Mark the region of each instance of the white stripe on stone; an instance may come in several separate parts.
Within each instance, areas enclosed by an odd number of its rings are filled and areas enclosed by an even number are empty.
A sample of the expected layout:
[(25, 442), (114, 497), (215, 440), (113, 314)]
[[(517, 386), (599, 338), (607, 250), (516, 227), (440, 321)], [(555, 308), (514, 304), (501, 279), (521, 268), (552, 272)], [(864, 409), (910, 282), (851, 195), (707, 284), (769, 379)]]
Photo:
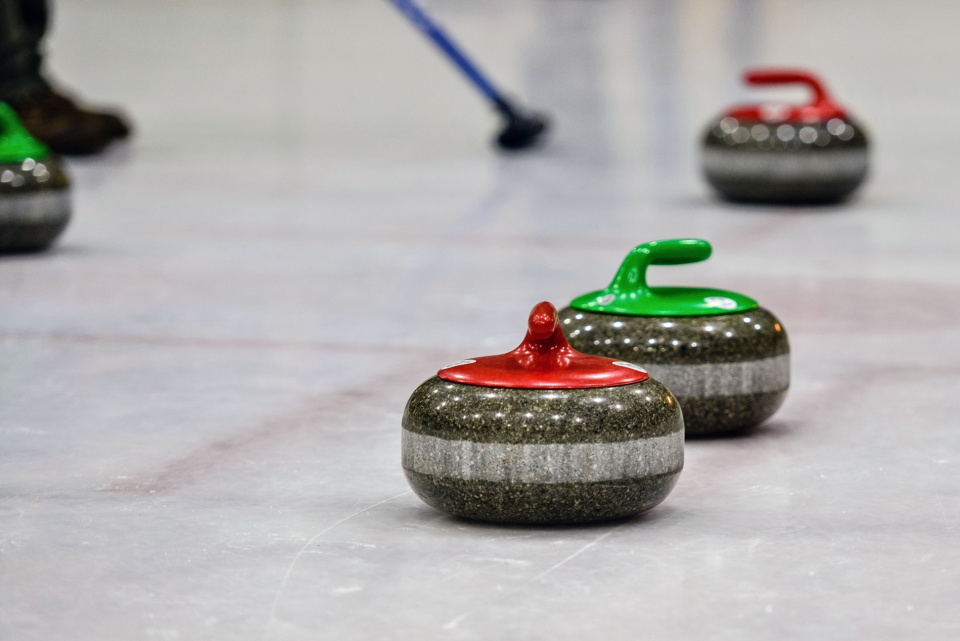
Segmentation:
[(641, 478), (680, 470), (683, 464), (684, 430), (664, 436), (630, 441), (603, 443), (541, 444), (511, 444), (450, 440), (412, 432), (404, 429), (402, 436), (402, 463), (405, 468), (427, 475), (468, 480), (503, 482), (547, 483), (590, 482)]
[(697, 365), (668, 365), (642, 364), (651, 376), (662, 383), (677, 397), (701, 398), (783, 391), (789, 387), (790, 372), (789, 365), (789, 353), (777, 356), (753, 361)]
[(4, 193), (0, 195), (0, 224), (47, 224), (59, 222), (69, 217), (70, 211), (70, 197), (66, 188), (56, 190), (38, 191), (19, 194)]
[(778, 180), (815, 179), (840, 179), (861, 177), (867, 170), (867, 152), (862, 149), (799, 153), (763, 151), (728, 150), (709, 148), (703, 152), (703, 168), (713, 176), (720, 178), (736, 179), (741, 178)]

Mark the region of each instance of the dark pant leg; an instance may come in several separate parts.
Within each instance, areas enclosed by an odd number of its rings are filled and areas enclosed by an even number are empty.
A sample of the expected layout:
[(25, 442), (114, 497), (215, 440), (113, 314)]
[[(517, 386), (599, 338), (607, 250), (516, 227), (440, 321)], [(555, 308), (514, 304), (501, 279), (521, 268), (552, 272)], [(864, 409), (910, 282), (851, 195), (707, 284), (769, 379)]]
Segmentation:
[(44, 86), (40, 73), (42, 58), (40, 51), (40, 43), (46, 31), (49, 17), (46, 0), (0, 0), (0, 100), (14, 99), (28, 92)]
[(25, 24), (40, 37), (46, 32), (49, 20), (49, 9), (47, 0), (18, 0), (23, 18)]

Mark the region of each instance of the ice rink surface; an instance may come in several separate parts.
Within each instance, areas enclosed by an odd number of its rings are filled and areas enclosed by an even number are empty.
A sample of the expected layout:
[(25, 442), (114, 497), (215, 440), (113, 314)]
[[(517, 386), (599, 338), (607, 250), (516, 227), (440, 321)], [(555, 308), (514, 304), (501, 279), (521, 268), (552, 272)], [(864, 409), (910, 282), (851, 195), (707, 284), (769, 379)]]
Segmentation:
[[(956, 2), (778, 1), (435, 0), (428, 5), (502, 84), (556, 118), (556, 135), (542, 152), (504, 159), (488, 146), (496, 118), (384, 0), (240, 2), (62, 0), (49, 49), (54, 74), (86, 97), (125, 104), (138, 125), (135, 141), (100, 158), (72, 162), (76, 219), (49, 254), (0, 258), (0, 640), (325, 640), (946, 639), (960, 637), (960, 233), (959, 6)], [(715, 245), (709, 263), (655, 270), (651, 282), (723, 287), (752, 295), (784, 321), (793, 349), (793, 386), (776, 418), (744, 437), (688, 443), (686, 470), (667, 502), (640, 519), (586, 527), (500, 527), (455, 520), (426, 506), (410, 492), (399, 465), (400, 419), (406, 399), (419, 383), (452, 360), (514, 348), (533, 304), (545, 298), (563, 306), (575, 295), (605, 286), (629, 248), (648, 239), (705, 237)], [(842, 208), (790, 209), (725, 205), (712, 198), (698, 174), (696, 144), (702, 127), (722, 106), (754, 95), (739, 85), (739, 70), (751, 64), (803, 65), (821, 72), (837, 96), (867, 124), (875, 142), (873, 174), (861, 196)]]

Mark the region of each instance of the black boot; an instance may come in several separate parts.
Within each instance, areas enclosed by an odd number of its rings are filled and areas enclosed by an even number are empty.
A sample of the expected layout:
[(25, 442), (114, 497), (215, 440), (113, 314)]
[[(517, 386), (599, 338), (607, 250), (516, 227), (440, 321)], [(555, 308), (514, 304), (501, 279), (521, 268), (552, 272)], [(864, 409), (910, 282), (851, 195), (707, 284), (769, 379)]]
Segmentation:
[(47, 87), (12, 99), (8, 102), (18, 114), (27, 130), (35, 137), (46, 144), (55, 152), (66, 155), (82, 155), (99, 153), (113, 140), (128, 137), (131, 128), (120, 115), (109, 112), (97, 112), (80, 107), (72, 100)]

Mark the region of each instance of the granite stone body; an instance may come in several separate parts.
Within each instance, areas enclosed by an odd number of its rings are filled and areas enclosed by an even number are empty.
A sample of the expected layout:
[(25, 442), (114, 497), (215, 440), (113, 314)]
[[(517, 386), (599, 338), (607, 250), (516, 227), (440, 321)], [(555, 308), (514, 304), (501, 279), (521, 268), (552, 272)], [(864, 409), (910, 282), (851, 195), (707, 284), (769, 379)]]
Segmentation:
[(784, 401), (789, 384), (789, 346), (786, 332), (774, 315), (761, 307), (744, 312), (706, 316), (632, 316), (590, 312), (567, 308), (559, 312), (561, 326), (572, 347), (581, 352), (627, 361), (640, 365), (672, 392), (681, 405), (686, 434), (690, 436), (707, 436), (732, 432), (758, 424), (772, 415)]
[(70, 220), (71, 210), (69, 190), (69, 180), (59, 161), (52, 156), (40, 161), (29, 159), (22, 162), (0, 164), (0, 252), (34, 251), (46, 248), (61, 234)]
[(478, 386), (446, 381), (434, 376), (422, 384), (411, 397), (403, 415), (402, 464), (411, 486), (424, 501), (439, 509), (467, 518), (510, 523), (573, 523), (617, 518), (642, 513), (660, 503), (675, 485), (683, 465), (684, 424), (676, 398), (653, 378), (627, 385), (581, 389), (526, 389)]
[(846, 197), (862, 184), (868, 173), (867, 137), (863, 127), (851, 118), (833, 118), (825, 122), (809, 122), (798, 121), (772, 122), (727, 116), (712, 123), (703, 136), (702, 166), (706, 179), (721, 194), (730, 200), (795, 204), (839, 201)]

